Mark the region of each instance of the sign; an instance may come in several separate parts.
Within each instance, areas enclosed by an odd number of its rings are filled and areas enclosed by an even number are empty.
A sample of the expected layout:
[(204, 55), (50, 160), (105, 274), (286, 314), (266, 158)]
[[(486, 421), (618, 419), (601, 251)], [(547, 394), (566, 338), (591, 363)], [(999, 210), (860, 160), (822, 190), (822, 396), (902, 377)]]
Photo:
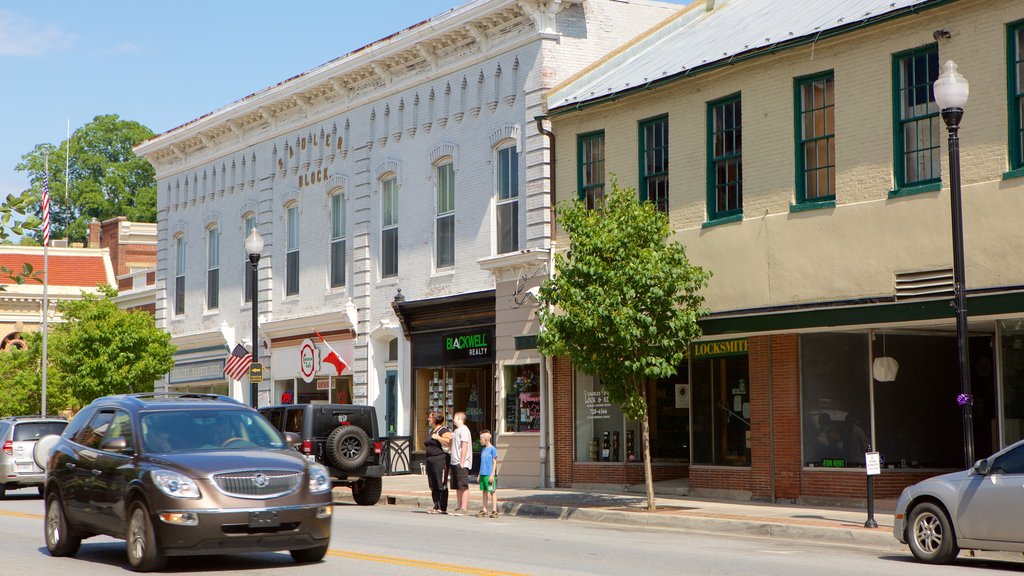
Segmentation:
[(584, 392), (584, 399), (585, 413), (588, 420), (610, 419), (610, 414), (609, 410), (611, 406), (610, 399), (607, 391), (601, 390), (596, 391), (588, 391)]
[(169, 383), (174, 384), (178, 383), (204, 381), (211, 380), (224, 380), (224, 359), (218, 359), (216, 360), (182, 364), (178, 364), (171, 369), (169, 376)]
[(319, 379), (316, 384), (316, 388), (319, 392), (319, 390), (330, 390), (331, 388), (329, 379)]
[(451, 334), (445, 335), (442, 342), (443, 346), (443, 351), (442, 355), (445, 360), (455, 360), (479, 358), (481, 360), (489, 359), (492, 355), (491, 341), (494, 333), (490, 330), (482, 330), (476, 332)]
[(689, 384), (675, 384), (675, 408), (680, 409), (686, 408), (686, 409), (690, 408), (689, 388)]
[(319, 369), (320, 361), (320, 357), (318, 349), (309, 338), (303, 340), (299, 347), (298, 353), (299, 355), (299, 373), (304, 382), (309, 383), (313, 381)]
[(879, 475), (881, 470), (880, 456), (878, 452), (865, 452), (866, 468), (866, 472), (868, 476)]
[(249, 383), (258, 383), (263, 382), (263, 367), (262, 363), (258, 362), (251, 362), (249, 369)]
[(748, 351), (748, 343), (746, 338), (741, 339), (706, 342), (698, 342), (693, 345), (693, 358), (704, 358), (746, 355)]

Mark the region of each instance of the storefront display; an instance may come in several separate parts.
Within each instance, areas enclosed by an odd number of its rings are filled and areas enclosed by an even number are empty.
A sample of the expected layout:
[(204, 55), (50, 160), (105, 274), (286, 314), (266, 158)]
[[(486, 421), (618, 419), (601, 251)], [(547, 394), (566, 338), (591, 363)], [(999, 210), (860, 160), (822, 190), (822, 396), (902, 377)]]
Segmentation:
[(751, 466), (750, 384), (746, 339), (699, 343), (693, 347), (692, 364), (692, 395), (694, 463), (730, 466)]
[(538, 363), (505, 367), (506, 396), (505, 413), (505, 432), (539, 432), (541, 423), (540, 382), (540, 367)]

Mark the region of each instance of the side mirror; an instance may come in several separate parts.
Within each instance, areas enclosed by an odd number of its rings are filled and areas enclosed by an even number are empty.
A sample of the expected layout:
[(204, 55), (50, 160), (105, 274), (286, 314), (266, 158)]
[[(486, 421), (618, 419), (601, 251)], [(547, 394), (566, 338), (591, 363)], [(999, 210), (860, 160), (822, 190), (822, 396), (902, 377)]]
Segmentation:
[(302, 439), (300, 435), (296, 433), (292, 432), (284, 432), (284, 437), (287, 444), (297, 449), (302, 443)]
[(123, 437), (115, 437), (104, 440), (100, 445), (100, 449), (104, 451), (123, 453), (130, 451), (130, 447), (127, 438)]
[(991, 464), (987, 459), (983, 459), (977, 461), (972, 469), (973, 472), (979, 475), (988, 475), (991, 469)]

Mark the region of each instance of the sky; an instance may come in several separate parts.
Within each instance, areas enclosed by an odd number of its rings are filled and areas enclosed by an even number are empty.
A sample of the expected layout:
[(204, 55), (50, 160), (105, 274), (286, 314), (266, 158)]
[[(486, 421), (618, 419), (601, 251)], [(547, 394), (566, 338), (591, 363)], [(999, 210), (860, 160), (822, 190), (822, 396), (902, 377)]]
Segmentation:
[(464, 4), (466, 0), (379, 0), (372, 2), (345, 0), (317, 3), (211, 0), (177, 0), (170, 2), (52, 0), (48, 1), (0, 0), (0, 80), (0, 155), (0, 199), (29, 187), (26, 175), (15, 171), (15, 166), (37, 143), (65, 141), (68, 121), (72, 132), (101, 114), (117, 114), (123, 119), (138, 121), (159, 134), (395, 32)]

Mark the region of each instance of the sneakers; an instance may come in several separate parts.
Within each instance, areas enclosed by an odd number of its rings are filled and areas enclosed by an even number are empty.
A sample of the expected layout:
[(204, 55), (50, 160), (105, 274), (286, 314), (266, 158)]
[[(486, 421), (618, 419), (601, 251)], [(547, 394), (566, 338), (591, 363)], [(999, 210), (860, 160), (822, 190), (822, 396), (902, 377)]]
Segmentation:
[(484, 510), (480, 510), (475, 516), (479, 518), (487, 517), (488, 515), (488, 513)]
[(453, 511), (449, 512), (448, 514), (452, 516), (465, 516), (467, 512), (467, 511), (461, 508), (458, 508)]

